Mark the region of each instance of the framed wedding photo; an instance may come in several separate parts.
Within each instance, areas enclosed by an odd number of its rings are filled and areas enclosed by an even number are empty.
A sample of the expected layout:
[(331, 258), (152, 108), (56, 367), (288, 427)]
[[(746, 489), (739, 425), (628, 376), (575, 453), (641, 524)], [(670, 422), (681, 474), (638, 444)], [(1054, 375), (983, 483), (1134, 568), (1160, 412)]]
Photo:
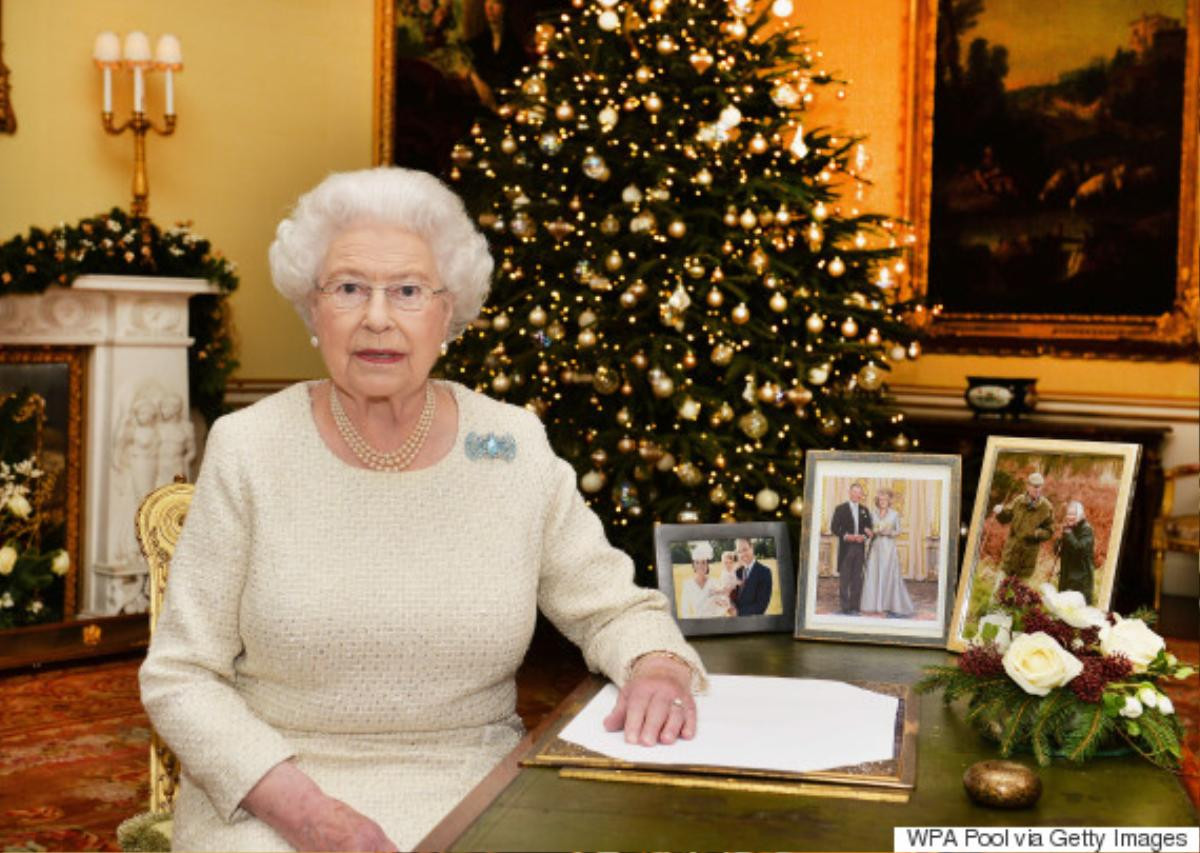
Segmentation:
[(997, 586), (1006, 577), (1015, 577), (1036, 590), (1048, 582), (1060, 591), (1077, 590), (1088, 603), (1107, 611), (1111, 603), (1120, 546), (1130, 507), (1141, 446), (1132, 444), (992, 436), (987, 442), (963, 563), (948, 645), (952, 651), (963, 651), (977, 632), (979, 619), (989, 611)]
[(959, 456), (936, 454), (863, 453), (813, 450), (806, 453), (805, 500), (800, 548), (795, 636), (801, 638), (901, 645), (944, 647), (954, 598), (959, 530), (961, 463)]
[(662, 524), (655, 527), (656, 567), (659, 588), (670, 602), (672, 611), (685, 636), (725, 634), (790, 630), (793, 623), (794, 578), (787, 525), (783, 522), (738, 522), (714, 524)]

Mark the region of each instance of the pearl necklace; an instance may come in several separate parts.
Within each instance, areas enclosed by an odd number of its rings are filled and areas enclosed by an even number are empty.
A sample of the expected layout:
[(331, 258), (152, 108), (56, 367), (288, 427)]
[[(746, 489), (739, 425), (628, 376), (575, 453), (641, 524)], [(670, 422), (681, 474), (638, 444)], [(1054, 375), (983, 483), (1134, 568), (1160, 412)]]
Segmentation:
[(330, 408), (339, 433), (356, 458), (368, 468), (376, 471), (397, 472), (406, 469), (421, 450), (430, 432), (436, 406), (432, 383), (427, 382), (424, 404), (416, 425), (406, 441), (395, 451), (384, 453), (376, 450), (361, 436), (344, 410), (335, 388), (330, 385)]

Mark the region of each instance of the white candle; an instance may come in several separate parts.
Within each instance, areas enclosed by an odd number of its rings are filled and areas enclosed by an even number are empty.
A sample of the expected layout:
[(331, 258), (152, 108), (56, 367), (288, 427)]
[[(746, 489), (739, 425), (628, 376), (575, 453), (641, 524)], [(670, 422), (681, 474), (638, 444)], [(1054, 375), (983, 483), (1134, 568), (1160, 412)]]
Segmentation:
[(168, 67), (165, 73), (166, 77), (165, 83), (166, 103), (165, 115), (172, 116), (175, 114), (173, 90), (173, 70)]
[(106, 113), (112, 113), (112, 89), (111, 68), (106, 65), (103, 69), (103, 111)]
[(133, 70), (134, 72), (134, 112), (141, 113), (144, 111), (144, 88), (143, 71), (140, 66), (135, 66)]

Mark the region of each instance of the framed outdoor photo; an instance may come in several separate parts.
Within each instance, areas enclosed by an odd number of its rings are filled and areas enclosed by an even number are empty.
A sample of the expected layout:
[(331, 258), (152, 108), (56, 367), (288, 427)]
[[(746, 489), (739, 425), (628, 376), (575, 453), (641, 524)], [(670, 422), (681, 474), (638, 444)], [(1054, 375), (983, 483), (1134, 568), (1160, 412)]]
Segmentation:
[(989, 611), (997, 586), (1006, 577), (1015, 577), (1036, 590), (1048, 582), (1059, 590), (1078, 590), (1088, 603), (1105, 610), (1110, 607), (1122, 537), (1129, 513), (1141, 446), (1135, 444), (1057, 440), (992, 436), (987, 443), (963, 564), (948, 645), (951, 650), (963, 651), (977, 632), (979, 619)]
[(1197, 163), (1200, 72), (1200, 0), (1062, 0), (1051, 4), (985, 0), (917, 0), (910, 146), (909, 210), (918, 234), (912, 266), (914, 288), (940, 310), (932, 313), (925, 346), (930, 350), (979, 352), (1131, 354), (1168, 358), (1186, 357), (1196, 347), (1198, 310)]
[(936, 454), (863, 453), (811, 450), (806, 453), (805, 498), (798, 572), (795, 637), (802, 638), (939, 647), (944, 646), (954, 597), (959, 529), (961, 466), (959, 456)]
[(655, 527), (656, 567), (659, 588), (671, 603), (672, 612), (686, 636), (791, 630), (794, 583), (787, 526), (784, 522), (739, 522), (715, 524), (663, 524)]

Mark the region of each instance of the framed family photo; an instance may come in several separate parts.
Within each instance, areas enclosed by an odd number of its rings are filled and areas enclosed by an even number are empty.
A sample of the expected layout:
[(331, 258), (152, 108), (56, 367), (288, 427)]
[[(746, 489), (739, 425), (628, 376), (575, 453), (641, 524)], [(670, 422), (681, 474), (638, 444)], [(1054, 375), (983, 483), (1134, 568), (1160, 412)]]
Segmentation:
[(959, 456), (936, 454), (863, 453), (813, 450), (806, 453), (805, 506), (800, 547), (795, 637), (806, 638), (939, 647), (945, 645), (954, 596), (958, 546), (961, 467)]
[(716, 524), (663, 524), (655, 527), (656, 567), (659, 588), (671, 603), (672, 612), (686, 636), (790, 630), (793, 622), (794, 579), (787, 526), (784, 522), (741, 522)]
[(1059, 590), (1077, 590), (1088, 603), (1107, 611), (1111, 603), (1121, 542), (1131, 505), (1140, 445), (1130, 444), (991, 436), (988, 441), (968, 537), (948, 645), (951, 650), (963, 651), (975, 636), (980, 618), (989, 612), (997, 586), (1006, 577), (1015, 577), (1036, 590), (1048, 582)]

